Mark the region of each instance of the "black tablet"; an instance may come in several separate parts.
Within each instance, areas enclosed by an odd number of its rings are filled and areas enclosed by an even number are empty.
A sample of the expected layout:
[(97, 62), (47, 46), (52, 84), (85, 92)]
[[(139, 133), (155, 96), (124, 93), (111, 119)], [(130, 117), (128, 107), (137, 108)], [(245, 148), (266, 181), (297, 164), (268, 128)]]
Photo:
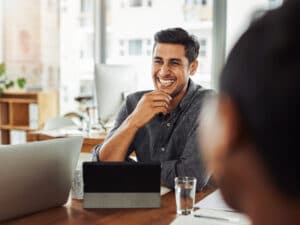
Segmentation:
[(84, 162), (83, 165), (84, 199), (84, 208), (155, 208), (160, 207), (160, 180), (161, 167), (160, 163), (150, 163), (128, 162)]

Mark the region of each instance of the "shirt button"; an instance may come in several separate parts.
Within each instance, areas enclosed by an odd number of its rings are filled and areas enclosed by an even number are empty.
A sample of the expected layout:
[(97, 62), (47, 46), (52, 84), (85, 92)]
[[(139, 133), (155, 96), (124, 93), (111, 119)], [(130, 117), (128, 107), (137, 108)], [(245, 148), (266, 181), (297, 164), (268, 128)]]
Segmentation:
[(164, 153), (165, 149), (164, 146), (163, 148), (162, 146), (161, 151), (163, 151)]
[(166, 125), (167, 127), (171, 127), (171, 123), (167, 123)]

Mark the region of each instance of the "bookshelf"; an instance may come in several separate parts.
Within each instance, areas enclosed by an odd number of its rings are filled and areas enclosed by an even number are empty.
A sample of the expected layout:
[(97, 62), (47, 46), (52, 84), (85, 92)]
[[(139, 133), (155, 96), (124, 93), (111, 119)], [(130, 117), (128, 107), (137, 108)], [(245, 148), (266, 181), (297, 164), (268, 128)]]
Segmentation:
[(27, 92), (23, 92), (4, 92), (0, 97), (0, 144), (14, 144), (24, 142), (26, 141), (26, 135), (28, 131), (38, 130), (42, 128), (46, 120), (50, 118), (58, 115), (59, 104), (58, 103), (58, 93), (55, 91)]

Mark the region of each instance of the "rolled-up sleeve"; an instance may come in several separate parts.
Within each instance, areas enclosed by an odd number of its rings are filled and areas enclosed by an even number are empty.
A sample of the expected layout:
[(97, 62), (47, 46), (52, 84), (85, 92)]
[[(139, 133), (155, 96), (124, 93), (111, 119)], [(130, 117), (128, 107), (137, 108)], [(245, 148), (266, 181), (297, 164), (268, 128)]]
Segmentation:
[(174, 188), (174, 181), (175, 177), (180, 176), (188, 176), (197, 178), (197, 183), (196, 187), (197, 191), (201, 191), (206, 184), (209, 178), (208, 174), (206, 173), (204, 165), (200, 157), (199, 152), (197, 140), (197, 131), (196, 126), (189, 136), (188, 140), (180, 157), (178, 160), (171, 160), (162, 162), (162, 169), (161, 178), (164, 185), (170, 188)]
[(102, 144), (99, 144), (95, 146), (92, 150), (92, 161), (99, 161), (99, 156), (98, 155), (101, 148)]
[[(101, 144), (96, 145), (92, 150), (92, 160), (95, 161), (100, 161), (99, 158), (99, 153), (101, 150), (102, 146), (105, 142), (109, 140), (109, 139), (116, 131), (121, 125), (126, 118), (127, 118), (128, 114), (128, 113), (125, 102), (121, 107), (121, 109), (118, 114), (113, 127), (112, 129), (106, 137), (103, 143)], [(130, 146), (130, 148), (129, 151), (131, 148)]]

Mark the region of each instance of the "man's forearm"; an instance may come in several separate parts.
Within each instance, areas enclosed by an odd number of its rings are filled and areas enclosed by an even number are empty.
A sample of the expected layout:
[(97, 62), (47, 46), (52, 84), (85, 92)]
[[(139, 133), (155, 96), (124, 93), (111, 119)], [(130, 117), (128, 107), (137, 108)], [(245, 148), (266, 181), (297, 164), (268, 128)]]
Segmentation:
[(131, 122), (131, 116), (129, 116), (116, 131), (111, 138), (104, 143), (99, 152), (99, 157), (100, 161), (124, 161), (126, 157), (128, 149), (134, 138), (138, 129), (138, 128), (134, 126)]
[(143, 127), (146, 124), (158, 113), (162, 113), (167, 114), (169, 106), (172, 98), (167, 94), (161, 91), (154, 91), (144, 94), (138, 103), (135, 109), (124, 121), (109, 140), (105, 142), (100, 151), (98, 157), (102, 161), (124, 161), (127, 154), (128, 149), (134, 138), (139, 128)]

